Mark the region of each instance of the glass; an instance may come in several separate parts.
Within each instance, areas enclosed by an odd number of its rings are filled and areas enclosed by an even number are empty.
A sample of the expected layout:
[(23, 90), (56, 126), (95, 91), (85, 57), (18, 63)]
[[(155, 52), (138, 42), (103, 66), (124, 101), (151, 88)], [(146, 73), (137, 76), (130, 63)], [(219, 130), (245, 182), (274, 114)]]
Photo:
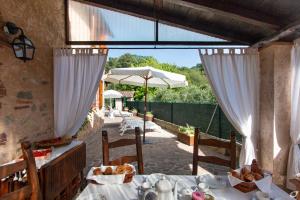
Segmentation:
[(71, 0), (69, 2), (69, 17), (70, 27), (69, 31), (71, 41), (154, 41), (155, 37), (155, 23), (152, 21), (121, 13), (89, 5)]
[(158, 40), (161, 41), (190, 41), (188, 42), (197, 41), (227, 41), (225, 40), (214, 37), (191, 31), (176, 27), (170, 26), (165, 24), (159, 23), (158, 26), (158, 36), (159, 36)]

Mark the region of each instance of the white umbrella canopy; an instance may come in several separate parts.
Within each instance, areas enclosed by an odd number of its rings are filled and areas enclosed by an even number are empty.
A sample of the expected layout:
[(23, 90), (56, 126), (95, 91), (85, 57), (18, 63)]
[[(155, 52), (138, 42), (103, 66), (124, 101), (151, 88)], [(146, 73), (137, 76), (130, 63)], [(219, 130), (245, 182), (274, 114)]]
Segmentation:
[(120, 92), (113, 90), (105, 90), (103, 94), (104, 98), (108, 99), (111, 98), (121, 98), (123, 96)]
[(145, 86), (145, 90), (144, 94), (145, 98), (144, 105), (144, 127), (143, 140), (144, 144), (146, 143), (145, 138), (146, 128), (145, 121), (146, 123), (147, 101), (147, 89), (148, 87), (171, 88), (184, 87), (188, 85), (186, 78), (184, 75), (168, 72), (161, 70), (153, 68), (153, 67), (146, 66), (144, 67), (120, 68), (111, 69), (107, 75), (106, 73), (104, 80), (107, 82), (132, 85), (139, 86)]
[(109, 72), (106, 76), (105, 81), (113, 83), (126, 84), (130, 85), (141, 86), (145, 85), (146, 79), (147, 81), (147, 86), (150, 87), (169, 88), (184, 87), (188, 85), (186, 78), (184, 75), (168, 72), (162, 70), (156, 69), (152, 67), (147, 66), (145, 67), (120, 68), (113, 69), (109, 71)]

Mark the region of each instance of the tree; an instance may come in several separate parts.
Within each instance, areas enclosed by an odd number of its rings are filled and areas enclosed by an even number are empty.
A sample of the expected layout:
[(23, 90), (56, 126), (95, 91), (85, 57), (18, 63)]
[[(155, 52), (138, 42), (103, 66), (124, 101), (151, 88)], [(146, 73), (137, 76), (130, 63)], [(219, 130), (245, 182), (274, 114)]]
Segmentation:
[[(173, 72), (185, 75), (190, 86), (183, 88), (171, 89), (167, 89), (149, 88), (148, 93), (149, 97), (149, 101), (174, 102), (201, 103), (215, 103), (216, 101), (215, 96), (214, 96), (205, 74), (202, 64), (198, 64), (191, 68), (183, 67), (179, 67), (173, 64), (165, 63), (159, 63), (154, 57), (148, 56), (140, 56), (127, 53), (117, 58), (111, 58), (107, 61), (106, 66), (106, 72), (113, 68), (130, 67), (152, 66), (152, 67), (166, 71)], [(144, 87), (133, 86), (129, 85), (121, 84), (111, 84), (107, 87), (110, 89), (125, 90), (135, 90), (134, 100), (143, 100), (144, 92)]]

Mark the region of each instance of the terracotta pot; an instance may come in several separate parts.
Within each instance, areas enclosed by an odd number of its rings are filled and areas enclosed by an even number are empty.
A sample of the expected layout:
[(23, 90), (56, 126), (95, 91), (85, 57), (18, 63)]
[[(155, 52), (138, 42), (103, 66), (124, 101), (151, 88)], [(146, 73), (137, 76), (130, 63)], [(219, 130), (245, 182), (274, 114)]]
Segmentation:
[(194, 144), (194, 135), (189, 135), (179, 132), (178, 133), (177, 137), (179, 141), (190, 146), (193, 146)]
[(153, 121), (153, 116), (146, 115), (146, 121)]

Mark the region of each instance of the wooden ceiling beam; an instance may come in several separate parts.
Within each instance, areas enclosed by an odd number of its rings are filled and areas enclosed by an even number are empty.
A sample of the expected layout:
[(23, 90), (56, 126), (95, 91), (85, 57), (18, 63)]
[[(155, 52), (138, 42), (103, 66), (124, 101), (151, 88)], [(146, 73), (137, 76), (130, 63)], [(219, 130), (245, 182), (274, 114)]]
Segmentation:
[(259, 48), (267, 45), (271, 43), (276, 41), (280, 41), (283, 38), (293, 34), (297, 32), (300, 33), (300, 20), (289, 25), (282, 29), (278, 32), (277, 33), (263, 39), (252, 45), (252, 47), (254, 47)]
[(195, 9), (207, 11), (210, 11), (217, 14), (218, 15), (231, 18), (240, 21), (245, 22), (249, 24), (261, 27), (266, 27), (270, 29), (277, 30), (279, 30), (282, 23), (277, 19), (273, 17), (254, 10), (249, 10), (233, 4), (231, 3), (225, 3), (224, 1), (206, 0), (167, 0), (167, 1), (183, 6)]
[(100, 7), (119, 12), (135, 16), (142, 18), (153, 20), (158, 20), (163, 23), (169, 25), (186, 29), (192, 31), (227, 40), (234, 42), (238, 42), (244, 45), (249, 45), (258, 40), (251, 35), (244, 33), (240, 31), (234, 31), (230, 28), (218, 26), (212, 24), (208, 22), (191, 20), (191, 18), (180, 16), (176, 13), (167, 13), (162, 9), (158, 11), (160, 12), (156, 14), (155, 7), (143, 7), (140, 5), (134, 5), (127, 2), (115, 0), (109, 0), (111, 1), (103, 0), (77, 0), (77, 1)]

